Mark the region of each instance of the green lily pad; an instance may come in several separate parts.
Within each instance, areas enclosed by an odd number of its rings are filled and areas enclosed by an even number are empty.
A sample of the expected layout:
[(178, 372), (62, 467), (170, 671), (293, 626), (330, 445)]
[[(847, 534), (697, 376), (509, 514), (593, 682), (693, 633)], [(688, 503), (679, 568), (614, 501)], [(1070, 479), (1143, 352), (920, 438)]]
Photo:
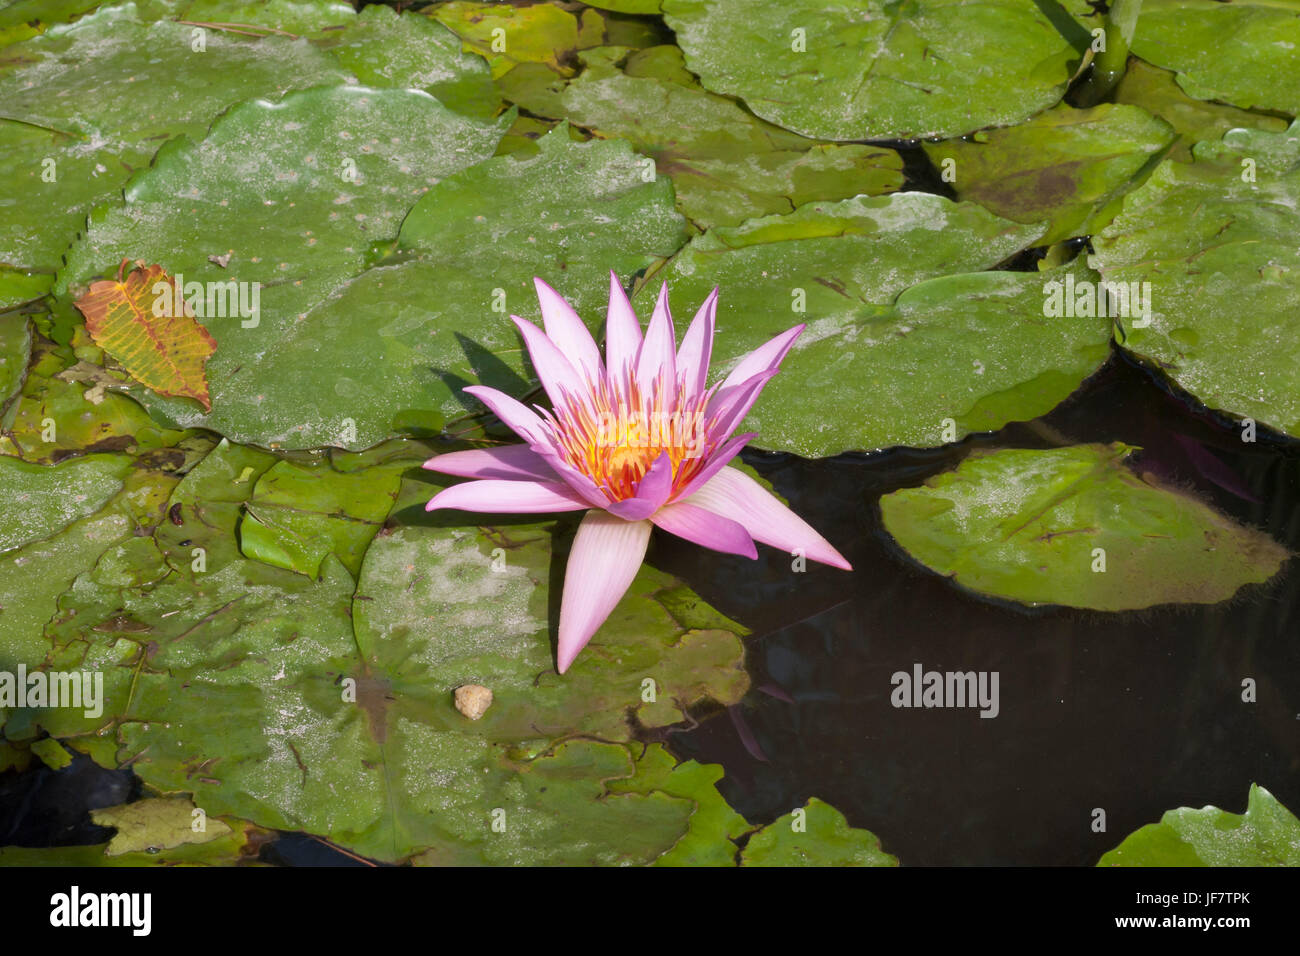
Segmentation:
[(338, 36), (338, 45), (333, 51), (338, 60), (364, 84), (375, 87), (418, 88), (430, 93), (445, 105), (466, 115), (487, 119), (499, 112), (503, 105), (492, 81), (491, 72), (481, 57), (464, 51), (459, 38), (443, 25), (427, 17), (409, 13), (403, 14), (385, 6), (367, 6)]
[[(227, 32), (208, 31), (203, 52), (193, 51), (193, 27), (170, 21), (141, 23), (132, 4), (109, 7), (0, 51), (0, 235), (0, 263), (53, 271), (59, 264), (59, 256), (80, 231), (90, 208), (114, 195), (135, 172), (146, 168), (162, 140), (179, 135), (200, 136), (221, 110), (252, 96), (278, 96), (291, 89), (345, 81), (350, 75), (305, 41), (276, 36), (255, 40)], [(175, 95), (175, 77), (185, 76), (185, 96)], [(117, 91), (111, 96), (100, 95), (107, 86)]]
[(54, 738), (48, 737), (32, 743), (29, 749), (48, 767), (53, 770), (59, 770), (71, 764), (73, 758), (63, 746)]
[(752, 835), (741, 854), (741, 866), (898, 866), (898, 859), (882, 851), (879, 839), (869, 831), (851, 828), (843, 815), (833, 807), (812, 797), (804, 807), (782, 817)]
[[(125, 462), (125, 480), (114, 470), (116, 466), (70, 462), (50, 469), (51, 476), (61, 476), (64, 468), (86, 475), (87, 468), (109, 472), (103, 477), (104, 486), (119, 485), (122, 489), (99, 511), (76, 520), (55, 533), (0, 555), (0, 669), (12, 670), (20, 663), (33, 668), (43, 661), (51, 647), (42, 630), (55, 613), (59, 596), (81, 572), (88, 570), (105, 551), (161, 518), (163, 506), (177, 480), (171, 472), (186, 459), (183, 452), (171, 450), (144, 457), (133, 470), (128, 459), (113, 459)], [(0, 467), (11, 469), (16, 459), (0, 456)]]
[(182, 798), (148, 798), (129, 803), (90, 811), (93, 822), (101, 826), (113, 827), (118, 831), (107, 846), (106, 855), (111, 856), (173, 848), (180, 845), (208, 843), (233, 833), (232, 828), (221, 819), (204, 820), (202, 830), (195, 831), (195, 806), (190, 799)]
[(335, 471), (327, 462), (311, 463), (279, 461), (259, 477), (239, 528), (241, 550), (246, 557), (315, 577), (326, 554), (335, 554), (354, 577), (359, 573), (362, 557), (397, 497), (402, 472), (415, 463), (399, 463), (347, 472)]
[(1174, 74), (1133, 58), (1115, 92), (1116, 103), (1135, 105), (1159, 117), (1173, 127), (1179, 137), (1169, 154), (1170, 158), (1185, 162), (1192, 162), (1191, 148), (1197, 141), (1217, 139), (1230, 129), (1251, 128), (1280, 132), (1287, 128), (1287, 122), (1280, 118), (1252, 112), (1223, 104), (1194, 99), (1188, 96), (1176, 82)]
[(1192, 97), (1202, 100), (1216, 100), (1246, 109), (1276, 110), (1293, 115), (1300, 113), (1300, 10), (1282, 3), (1218, 2), (1211, 0), (1144, 0), (1131, 50), (1135, 55), (1154, 65), (1176, 72), (1179, 85)]
[(1114, 444), (1077, 446), (1048, 450), (1009, 449), (970, 455), (956, 470), (935, 476), (919, 487), (902, 489), (880, 498), (883, 526), (916, 561), (973, 592), (1032, 605), (1051, 604), (1115, 611), (1178, 603), (1212, 604), (1228, 599), (1244, 585), (1270, 580), (1290, 554), (1262, 532), (1239, 525), (1189, 494), (1134, 473), (1123, 463), (1133, 448)]
[[(740, 357), (797, 323), (809, 324), (743, 426), (759, 433), (756, 445), (812, 457), (898, 445), (934, 446), (946, 443), (944, 418), (960, 419), (963, 430), (1001, 427), (1007, 421), (1042, 414), (1096, 368), (1106, 338), (1101, 323), (1043, 319), (1043, 278), (1033, 275), (952, 276), (948, 285), (922, 290), (890, 307), (901, 291), (931, 277), (988, 268), (1034, 242), (1042, 228), (1013, 224), (978, 207), (919, 192), (809, 204), (788, 215), (759, 218), (734, 228), (717, 228), (697, 237), (641, 287), (636, 302), (646, 314), (662, 279), (667, 281), (677, 313), (689, 314), (716, 284), (721, 288), (713, 367), (721, 374)], [(1023, 403), (1003, 402), (1003, 420), (975, 408), (980, 398), (1013, 388)], [(1021, 336), (1031, 337), (1041, 347), (1025, 350)]]
[(638, 758), (636, 777), (609, 781), (610, 792), (660, 792), (692, 801), (695, 805), (686, 834), (669, 850), (654, 861), (655, 866), (736, 866), (739, 847), (736, 841), (751, 829), (743, 817), (727, 804), (714, 785), (723, 775), (722, 766), (712, 764), (705, 765), (692, 761), (677, 762), (662, 745), (653, 744)]
[(430, 8), (427, 12), (462, 38), (466, 50), (471, 50), (488, 60), (493, 77), (500, 77), (520, 62), (544, 63), (560, 72), (578, 46), (579, 21), (572, 13), (548, 2), (519, 7), (504, 4), (469, 2), (465, 0), (453, 0)]
[(658, 14), (661, 9), (661, 0), (594, 0), (589, 5), (603, 9), (621, 13), (643, 15), (651, 15)]
[(975, 134), (971, 139), (924, 145), (925, 151), (937, 168), (950, 171), (958, 199), (975, 201), (996, 214), (1021, 223), (1051, 222), (1048, 230), (1038, 241), (1042, 246), (1075, 236), (1089, 235), (1105, 226), (1118, 210), (1120, 198), (1135, 185), (1175, 138), (1170, 125), (1136, 107), (1107, 104), (1080, 111), (1062, 104), (1018, 126)]
[(983, 127), (1014, 125), (1059, 101), (1080, 55), (1032, 0), (1004, 0), (976, 5), (959, 0), (910, 0), (904, 3), (795, 0), (785, 3), (751, 0), (663, 0), (665, 18), (676, 34), (689, 66), (708, 90), (741, 97), (756, 115), (807, 136), (835, 140), (885, 139), (958, 136)]
[(80, 518), (96, 512), (121, 489), (123, 477), (132, 465), (130, 459), (122, 456), (94, 455), (71, 460), (56, 466), (34, 464), (7, 456), (0, 456), (0, 487), (5, 488), (6, 506), (0, 526), (0, 553), (48, 536)]
[[(402, 258), (376, 266), (336, 290), (259, 360), (253, 373), (268, 413), (302, 407), (303, 428), (289, 436), (252, 429), (245, 413), (222, 429), (249, 441), (281, 440), (298, 448), (324, 444), (363, 449), (394, 434), (410, 410), (433, 411), (450, 419), (480, 406), (462, 393), (462, 387), (479, 381), (520, 395), (529, 388), (520, 339), (506, 314), (539, 315), (533, 276), (551, 278), (597, 330), (608, 300), (608, 269), (627, 277), (677, 250), (684, 238), (683, 222), (673, 208), (671, 184), (666, 180), (646, 181), (644, 161), (621, 142), (573, 143), (564, 127), (542, 137), (537, 154), (497, 157), (438, 183), (411, 211), (401, 227)], [(305, 412), (307, 406), (334, 411), (333, 421)], [(382, 388), (373, 385), (375, 367), (385, 369)], [(345, 433), (340, 421), (350, 418), (354, 431)], [(214, 419), (220, 415), (220, 398), (214, 397)]]
[(1300, 821), (1266, 789), (1252, 783), (1246, 813), (1238, 815), (1209, 806), (1198, 809), (1183, 807), (1165, 812), (1160, 823), (1146, 825), (1128, 836), (1120, 845), (1102, 856), (1097, 866), (1179, 867), (1226, 866), (1300, 866)]
[[(536, 114), (567, 119), (597, 132), (598, 136), (625, 138), (637, 151), (654, 158), (659, 173), (672, 178), (680, 210), (701, 226), (734, 225), (753, 217), (785, 212), (812, 200), (834, 200), (862, 194), (875, 195), (899, 189), (903, 181), (901, 157), (891, 149), (854, 145), (821, 145), (755, 118), (731, 100), (659, 75), (630, 76), (615, 65), (628, 51), (622, 48), (598, 48), (580, 54), (587, 68), (567, 85), (539, 66), (545, 85), (512, 83), (518, 73), (536, 73), (521, 66), (500, 81), (508, 98)], [(676, 63), (666, 57), (655, 61), (657, 71), (675, 77), (682, 68), (676, 47), (659, 47), (676, 53)]]
[(1290, 346), (1300, 335), (1300, 257), (1295, 241), (1295, 210), (1300, 202), (1300, 128), (1293, 126), (1286, 134), (1247, 129), (1230, 131), (1222, 141), (1197, 144), (1194, 165), (1168, 161), (1158, 167), (1144, 185), (1126, 198), (1122, 212), (1093, 242), (1096, 253), (1089, 260), (1108, 282), (1149, 283), (1150, 324), (1121, 320), (1116, 337), (1122, 347), (1162, 373), (1211, 408), (1252, 419), (1291, 436), (1300, 436), (1300, 369), (1292, 359)]
[(0, 422), (4, 421), (8, 403), (20, 390), (24, 380), (31, 351), (31, 330), (27, 315), (19, 313), (0, 314)]
[(159, 7), (173, 7), (176, 19), (246, 28), (251, 27), (316, 38), (339, 27), (348, 27), (356, 18), (356, 12), (352, 5), (341, 0), (152, 0), (144, 5), (146, 10), (153, 8), (159, 18), (165, 15)]
[[(329, 333), (306, 322), (308, 312), (371, 261), (370, 244), (391, 243), (408, 208), (439, 179), (492, 154), (511, 117), (487, 125), (453, 113), (423, 91), (333, 87), (292, 94), (277, 104), (255, 99), (226, 113), (202, 142), (168, 144), (148, 171), (133, 181), (122, 204), (96, 209), (87, 237), (71, 248), (59, 292), (109, 269), (125, 256), (155, 262), (189, 282), (243, 283), (243, 304), (251, 305), (252, 283), (260, 283), (260, 312), (246, 316), (226, 305), (227, 316), (204, 321), (219, 346), (206, 367), (214, 406), (209, 416), (188, 399), (166, 399), (138, 388), (133, 391), (158, 419), (172, 425), (207, 427), (239, 440), (309, 447), (342, 440), (366, 382), (372, 382), (377, 358), (369, 350), (373, 329), (355, 328), (367, 344), (347, 343), (367, 372), (353, 380), (302, 345), (304, 338), (318, 346)], [(391, 411), (386, 412), (379, 435), (373, 424), (361, 448), (387, 435)], [(282, 376), (282, 363), (302, 362), (311, 371)], [(229, 257), (222, 267), (209, 256)]]

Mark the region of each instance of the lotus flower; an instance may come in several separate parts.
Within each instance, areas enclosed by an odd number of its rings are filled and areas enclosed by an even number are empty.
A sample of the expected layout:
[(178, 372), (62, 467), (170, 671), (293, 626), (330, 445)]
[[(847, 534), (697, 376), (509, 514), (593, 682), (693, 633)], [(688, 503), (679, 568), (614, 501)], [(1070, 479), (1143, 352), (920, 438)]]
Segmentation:
[(552, 408), (532, 410), (498, 390), (480, 385), (466, 388), (525, 441), (521, 444), (454, 452), (429, 459), (424, 468), (477, 480), (450, 486), (428, 502), (427, 510), (446, 508), (489, 513), (536, 513), (587, 510), (579, 526), (566, 569), (559, 625), (557, 664), (563, 674), (627, 591), (642, 564), (653, 526), (719, 552), (756, 557), (755, 540), (849, 571), (851, 565), (817, 532), (742, 471), (728, 465), (755, 433), (732, 435), (805, 326), (793, 327), (741, 359), (723, 381), (707, 387), (718, 294), (716, 287), (694, 317), (678, 349), (664, 285), (644, 337), (635, 314), (616, 276), (612, 272), (604, 357), (576, 311), (547, 283), (535, 279), (545, 330), (513, 315)]

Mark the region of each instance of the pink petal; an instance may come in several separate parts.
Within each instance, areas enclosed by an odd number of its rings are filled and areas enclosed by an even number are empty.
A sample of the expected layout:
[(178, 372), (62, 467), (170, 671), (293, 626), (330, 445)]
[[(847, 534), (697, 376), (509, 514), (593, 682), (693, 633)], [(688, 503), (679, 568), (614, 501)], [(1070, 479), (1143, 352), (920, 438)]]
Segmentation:
[(637, 521), (650, 517), (653, 513), (663, 506), (672, 490), (673, 474), (671, 456), (663, 451), (641, 478), (634, 497), (616, 502), (608, 506), (606, 510), (626, 520)]
[(805, 328), (806, 324), (800, 324), (775, 337), (744, 357), (723, 381), (722, 389), (742, 383), (763, 371), (778, 368), (795, 341)]
[(662, 372), (667, 382), (676, 385), (675, 334), (668, 303), (667, 284), (664, 282), (636, 360), (636, 376), (643, 389), (647, 389)]
[(716, 320), (716, 311), (719, 289), (715, 287), (695, 315), (684, 337), (676, 359), (676, 365), (683, 378), (683, 389), (687, 397), (702, 394), (705, 390)]
[(567, 403), (567, 392), (582, 387), (584, 380), (575, 367), (543, 331), (532, 323), (512, 314), (512, 319), (522, 335), (534, 368), (543, 387), (554, 406), (562, 409)]
[(470, 386), (463, 389), (465, 393), (472, 395), (485, 405), (508, 427), (530, 444), (550, 447), (550, 442), (542, 425), (542, 421), (537, 414), (515, 399), (496, 389), (486, 386)]
[(448, 508), (476, 512), (512, 514), (558, 512), (590, 508), (591, 504), (562, 482), (551, 482), (523, 480), (482, 479), (452, 486), (435, 495), (426, 506), (426, 511)]
[(642, 333), (638, 319), (616, 274), (611, 269), (610, 278), (610, 295), (606, 325), (606, 367), (610, 375), (616, 382), (620, 382), (625, 371), (630, 367), (636, 356), (642, 341)]
[(584, 372), (589, 382), (597, 382), (603, 374), (603, 366), (598, 348), (589, 330), (572, 306), (549, 285), (538, 277), (534, 281), (541, 309), (546, 335), (569, 360)]
[(454, 452), (438, 455), (422, 464), (424, 468), (446, 474), (476, 478), (519, 479), (537, 479), (554, 482), (558, 476), (543, 458), (526, 445), (519, 444)]
[(593, 507), (606, 508), (610, 503), (610, 497), (597, 486), (593, 480), (560, 458), (551, 448), (534, 444), (533, 448), (554, 473), (575, 491), (591, 503)]
[(722, 388), (713, 395), (706, 408), (706, 419), (711, 433), (726, 435), (738, 427), (750, 410), (768, 381), (777, 374), (778, 370), (774, 368), (762, 371), (740, 384)]
[(738, 522), (684, 501), (663, 506), (652, 516), (651, 521), (657, 526), (670, 533), (689, 541), (717, 551), (740, 555), (755, 559), (757, 554), (752, 538), (743, 526)]
[(851, 571), (851, 565), (815, 530), (759, 485), (754, 479), (734, 468), (723, 468), (685, 501), (736, 521), (743, 525), (754, 539), (789, 552), (800, 550), (808, 559)]
[(757, 433), (743, 433), (733, 437), (713, 452), (705, 466), (686, 484), (678, 491), (674, 498), (675, 501), (683, 501), (705, 485), (710, 479), (730, 462)]
[(566, 568), (560, 616), (557, 661), (559, 673), (564, 673), (621, 599), (635, 578), (646, 552), (652, 525), (647, 521), (627, 521), (599, 510), (592, 510), (583, 518), (576, 535)]

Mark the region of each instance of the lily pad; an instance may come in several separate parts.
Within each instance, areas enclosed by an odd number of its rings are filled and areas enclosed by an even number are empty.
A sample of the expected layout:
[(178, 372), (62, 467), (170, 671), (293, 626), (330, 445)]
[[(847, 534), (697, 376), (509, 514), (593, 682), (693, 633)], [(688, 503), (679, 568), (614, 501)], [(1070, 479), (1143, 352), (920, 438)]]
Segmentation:
[(116, 828), (117, 832), (108, 845), (105, 855), (112, 856), (173, 848), (180, 845), (208, 843), (233, 833), (232, 828), (220, 819), (203, 820), (203, 829), (195, 831), (194, 804), (190, 799), (183, 798), (148, 798), (125, 804), (91, 811), (91, 818), (98, 825)]
[[(133, 180), (123, 203), (96, 210), (88, 235), (71, 249), (58, 291), (86, 281), (127, 257), (161, 263), (169, 274), (224, 290), (225, 300), (211, 299), (224, 316), (199, 315), (219, 345), (207, 368), (214, 411), (206, 416), (188, 402), (139, 393), (138, 397), (159, 420), (188, 427), (201, 425), (240, 440), (310, 447), (330, 442), (346, 430), (349, 392), (372, 378), (376, 356), (354, 341), (346, 344), (368, 371), (355, 381), (301, 346), (304, 340), (319, 344), (329, 333), (306, 322), (307, 313), (343, 281), (361, 272), (372, 259), (370, 245), (392, 242), (408, 209), (439, 179), (492, 154), (511, 117), (486, 124), (455, 114), (422, 91), (332, 87), (292, 94), (277, 104), (261, 100), (244, 103), (224, 115), (203, 141), (168, 144), (148, 171)], [(311, 373), (282, 376), (283, 361), (306, 363)], [(230, 306), (236, 292), (244, 309)], [(370, 340), (372, 328), (357, 329)], [(251, 309), (256, 288), (259, 309)]]
[(1011, 126), (1060, 101), (1079, 55), (1033, 0), (1000, 0), (976, 5), (959, 0), (914, 0), (902, 4), (879, 0), (793, 0), (781, 4), (763, 0), (663, 0), (664, 15), (685, 54), (688, 65), (708, 90), (741, 97), (756, 115), (807, 136), (833, 140), (885, 139), (959, 136), (987, 126)]
[(1122, 196), (1140, 181), (1175, 138), (1170, 125), (1136, 107), (1106, 104), (1082, 111), (1061, 104), (1016, 127), (977, 133), (972, 138), (924, 146), (934, 165), (951, 171), (957, 198), (974, 201), (1000, 216), (1022, 223), (1051, 222), (1047, 233), (1038, 240), (1040, 246), (1098, 231), (1115, 216)]
[(1300, 866), (1300, 821), (1266, 789), (1252, 783), (1246, 812), (1240, 816), (1209, 805), (1200, 809), (1183, 807), (1166, 812), (1159, 823), (1146, 825), (1127, 837), (1120, 845), (1103, 856), (1097, 866), (1190, 867), (1215, 866)]
[(1138, 57), (1164, 69), (1176, 71), (1178, 83), (1192, 98), (1225, 102), (1244, 109), (1278, 110), (1293, 116), (1300, 112), (1300, 11), (1283, 3), (1217, 2), (1213, 0), (1144, 0), (1131, 50)]
[(241, 551), (248, 557), (315, 577), (326, 554), (334, 554), (355, 577), (360, 571), (362, 556), (392, 507), (401, 482), (401, 473), (415, 463), (399, 463), (347, 472), (336, 471), (325, 462), (311, 464), (280, 460), (258, 478), (239, 528)]
[(1282, 118), (1252, 112), (1223, 104), (1194, 99), (1188, 96), (1176, 82), (1174, 74), (1134, 58), (1128, 64), (1127, 69), (1115, 92), (1116, 103), (1135, 105), (1169, 123), (1179, 136), (1168, 157), (1184, 162), (1192, 162), (1191, 147), (1199, 141), (1217, 139), (1230, 129), (1253, 128), (1276, 132), (1284, 131), (1288, 124)]
[(465, 49), (474, 51), (488, 60), (493, 77), (499, 77), (521, 62), (543, 63), (558, 71), (563, 71), (565, 61), (569, 59), (578, 46), (579, 21), (572, 13), (553, 4), (543, 3), (519, 7), (504, 4), (469, 2), (465, 0), (453, 0), (430, 8), (427, 12), (462, 38)]
[(48, 536), (80, 518), (96, 512), (121, 489), (123, 478), (131, 466), (130, 459), (122, 456), (94, 455), (71, 460), (55, 466), (32, 464), (9, 456), (0, 456), (0, 486), (5, 489), (6, 505), (0, 527), (0, 553)]
[(338, 46), (332, 49), (336, 58), (364, 84), (375, 87), (418, 88), (430, 93), (447, 106), (468, 116), (490, 118), (504, 106), (492, 82), (491, 72), (480, 56), (463, 51), (459, 37), (431, 18), (410, 13), (400, 14), (387, 6), (366, 6), (338, 36)]
[(5, 420), (8, 403), (21, 389), (26, 373), (31, 347), (31, 330), (27, 315), (14, 312), (0, 315), (0, 423)]
[(1118, 443), (1043, 450), (1012, 449), (973, 453), (955, 470), (935, 476), (919, 487), (902, 489), (880, 498), (884, 527), (917, 562), (978, 594), (1034, 605), (1051, 604), (1114, 611), (1177, 603), (1211, 604), (1228, 599), (1244, 585), (1270, 580), (1290, 554), (1262, 532), (1240, 525), (1189, 494), (1133, 472), (1123, 461), (1135, 449)]
[(1294, 126), (1286, 134), (1247, 129), (1229, 131), (1222, 141), (1197, 144), (1194, 165), (1166, 161), (1124, 203), (1123, 210), (1095, 240), (1091, 264), (1109, 282), (1149, 284), (1150, 324), (1121, 320), (1116, 337), (1122, 347), (1161, 372), (1212, 409), (1253, 419), (1293, 437), (1300, 437), (1300, 368), (1292, 359), (1293, 346), (1300, 336), (1300, 252), (1295, 243), (1295, 210), (1300, 202), (1300, 127)]
[(881, 849), (880, 840), (869, 831), (851, 828), (843, 815), (833, 807), (812, 797), (804, 807), (784, 816), (753, 834), (741, 854), (741, 866), (898, 866), (898, 860)]
[[(114, 195), (135, 172), (146, 168), (162, 140), (178, 135), (201, 136), (215, 117), (230, 105), (254, 96), (278, 96), (291, 89), (345, 81), (350, 75), (306, 41), (273, 36), (257, 40), (222, 31), (208, 31), (203, 52), (194, 51), (193, 27), (167, 20), (145, 23), (138, 18), (134, 4), (110, 6), (0, 51), (0, 234), (0, 262), (53, 271), (61, 254), (83, 225), (90, 208)], [(178, 75), (186, 77), (183, 96), (174, 81)], [(116, 95), (98, 95), (111, 86)]]
[(677, 55), (642, 62), (656, 62), (656, 75), (628, 75), (615, 64), (628, 50), (603, 47), (580, 54), (586, 69), (568, 84), (553, 79), (558, 91), (511, 83), (523, 66), (501, 79), (508, 98), (538, 115), (566, 118), (603, 136), (625, 138), (637, 151), (654, 158), (659, 173), (672, 178), (680, 210), (700, 226), (735, 225), (749, 218), (790, 211), (805, 202), (893, 192), (903, 185), (902, 158), (891, 149), (856, 145), (822, 145), (757, 119), (731, 100), (667, 78), (683, 70), (676, 47), (658, 47)]
[(0, 866), (15, 867), (106, 867), (193, 866), (230, 866), (256, 863), (259, 847), (272, 837), (269, 832), (240, 821), (233, 821), (233, 828), (226, 824), (228, 832), (207, 843), (186, 843), (153, 851), (131, 852), (115, 855), (109, 853), (111, 843), (77, 846), (28, 848), (24, 847), (0, 847)]
[[(671, 183), (643, 179), (647, 163), (621, 142), (574, 143), (562, 127), (540, 139), (538, 153), (497, 157), (438, 183), (410, 212), (400, 230), (403, 255), (390, 264), (380, 264), (339, 287), (243, 372), (245, 391), (255, 379), (264, 425), (241, 408), (221, 418), (222, 430), (249, 441), (277, 440), (298, 448), (329, 444), (356, 449), (368, 447), (398, 432), (409, 410), (434, 411), (450, 419), (480, 406), (462, 394), (462, 387), (479, 381), (521, 395), (530, 388), (519, 336), (506, 315), (538, 316), (533, 276), (551, 277), (596, 330), (607, 301), (610, 268), (627, 277), (677, 250), (684, 238), (683, 222), (673, 208)], [(295, 411), (300, 426), (286, 435), (286, 410)], [(220, 415), (219, 372), (212, 372), (215, 405)], [(384, 368), (383, 388), (374, 387), (374, 368)]]
[[(788, 215), (757, 218), (738, 227), (716, 228), (696, 238), (643, 285), (636, 298), (646, 312), (661, 280), (667, 281), (677, 311), (686, 313), (720, 285), (714, 366), (719, 373), (775, 335), (801, 322), (809, 325), (751, 413), (745, 429), (759, 432), (758, 445), (811, 457), (899, 445), (935, 446), (946, 443), (944, 418), (971, 418), (962, 429), (999, 427), (1010, 419), (1040, 415), (1095, 369), (1107, 338), (1100, 323), (1043, 319), (1043, 277), (1006, 273), (986, 277), (952, 276), (948, 285), (924, 289), (890, 307), (904, 289), (932, 277), (988, 268), (1034, 242), (1042, 228), (1011, 223), (975, 206), (919, 192), (809, 204)], [(981, 397), (1023, 386), (1021, 406), (1005, 401), (1001, 421), (974, 408)], [(1031, 336), (1041, 347), (1030, 352), (1018, 336)], [(1040, 375), (1053, 376), (1053, 382), (1033, 383)]]

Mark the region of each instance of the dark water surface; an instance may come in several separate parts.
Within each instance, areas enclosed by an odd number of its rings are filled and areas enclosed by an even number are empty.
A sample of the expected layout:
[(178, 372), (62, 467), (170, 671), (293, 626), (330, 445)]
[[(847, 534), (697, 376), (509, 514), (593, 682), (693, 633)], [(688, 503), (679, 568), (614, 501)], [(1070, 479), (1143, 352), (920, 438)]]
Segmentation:
[[(1023, 609), (978, 598), (910, 561), (880, 528), (878, 496), (953, 467), (975, 447), (1038, 447), (1118, 440), (1144, 448), (1134, 466), (1195, 490), (1224, 512), (1265, 530), (1294, 551), (1300, 548), (1300, 454), (1261, 433), (1256, 444), (1241, 443), (1237, 430), (1163, 390), (1146, 372), (1113, 355), (1110, 363), (1066, 403), (1044, 419), (932, 452), (900, 451), (811, 462), (789, 456), (746, 454), (799, 514), (824, 533), (855, 566), (852, 574), (809, 564), (807, 574), (792, 573), (789, 556), (761, 546), (759, 562), (724, 556), (656, 535), (652, 563), (685, 578), (705, 599), (752, 629), (747, 651), (755, 686), (741, 706), (668, 741), (677, 755), (725, 765), (722, 794), (752, 822), (767, 822), (817, 796), (843, 811), (852, 825), (871, 829), (903, 864), (1091, 864), (1129, 833), (1181, 804), (1244, 811), (1248, 785), (1258, 782), (1294, 811), (1300, 810), (1300, 644), (1296, 639), (1300, 592), (1292, 562), (1269, 584), (1247, 587), (1225, 604), (1109, 614), (1062, 608)], [(983, 720), (975, 709), (896, 709), (890, 704), (891, 675), (919, 663), (927, 670), (1000, 672), (1000, 714)], [(1232, 469), (1241, 484), (1234, 485), (1205, 460), (1205, 449)], [(1242, 679), (1257, 683), (1257, 703), (1242, 703)], [(1106, 812), (1106, 833), (1092, 832), (1095, 807)]]

